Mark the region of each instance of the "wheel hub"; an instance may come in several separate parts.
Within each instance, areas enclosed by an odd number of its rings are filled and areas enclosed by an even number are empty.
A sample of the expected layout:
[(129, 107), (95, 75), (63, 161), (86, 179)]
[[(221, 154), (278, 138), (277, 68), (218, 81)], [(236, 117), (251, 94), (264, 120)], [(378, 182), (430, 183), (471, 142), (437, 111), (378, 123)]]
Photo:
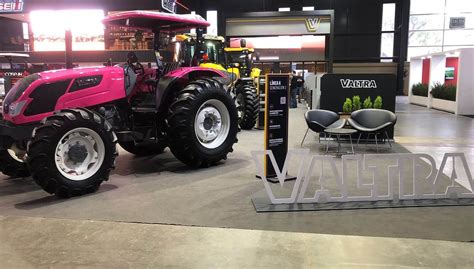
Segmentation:
[(196, 115), (194, 127), (196, 136), (201, 144), (205, 147), (211, 149), (216, 148), (222, 144), (226, 139), (229, 132), (230, 126), (230, 116), (226, 106), (219, 100), (212, 99), (207, 101), (201, 106)]
[(210, 117), (206, 117), (204, 120), (204, 121), (203, 125), (205, 130), (209, 130), (213, 127), (214, 123), (214, 120)]
[(100, 168), (104, 160), (105, 154), (105, 146), (100, 136), (93, 130), (86, 128), (77, 128), (70, 131), (63, 136), (56, 147), (55, 162), (60, 173), (65, 177), (71, 180), (78, 181), (84, 180), (95, 174)]
[(208, 142), (212, 141), (216, 139), (222, 127), (221, 122), (221, 113), (215, 108), (210, 106), (202, 109), (198, 115), (199, 124), (198, 137), (202, 142)]
[(88, 154), (88, 153), (87, 149), (85, 145), (81, 145), (78, 141), (76, 144), (70, 147), (68, 153), (67, 153), (70, 160), (77, 163), (82, 162), (87, 158)]

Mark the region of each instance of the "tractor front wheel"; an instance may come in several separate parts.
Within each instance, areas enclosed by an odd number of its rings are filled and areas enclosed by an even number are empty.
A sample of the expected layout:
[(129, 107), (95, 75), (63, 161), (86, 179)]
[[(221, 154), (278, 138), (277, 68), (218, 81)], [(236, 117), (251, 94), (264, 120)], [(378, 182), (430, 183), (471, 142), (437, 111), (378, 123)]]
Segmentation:
[(176, 98), (170, 107), (170, 111), (167, 122), (168, 124), (168, 138), (171, 151), (177, 158), (188, 166), (197, 167), (207, 167), (227, 158), (227, 154), (232, 151), (233, 144), (237, 142), (238, 122), (237, 110), (232, 98), (221, 84), (215, 80), (211, 79), (202, 79), (191, 82), (183, 89), (178, 94)]
[(110, 124), (98, 114), (86, 109), (72, 109), (60, 111), (42, 121), (42, 126), (35, 129), (33, 137), (28, 146), (28, 163), (34, 181), (47, 192), (65, 198), (95, 192), (104, 180), (108, 180), (109, 174), (114, 167), (115, 159), (117, 155), (116, 146), (117, 139)]
[(24, 177), (26, 177), (30, 175), (30, 173), (26, 164), (23, 160), (17, 157), (16, 153), (12, 150), (8, 149), (3, 149), (5, 150), (0, 150), (0, 171), (4, 174), (13, 178)]

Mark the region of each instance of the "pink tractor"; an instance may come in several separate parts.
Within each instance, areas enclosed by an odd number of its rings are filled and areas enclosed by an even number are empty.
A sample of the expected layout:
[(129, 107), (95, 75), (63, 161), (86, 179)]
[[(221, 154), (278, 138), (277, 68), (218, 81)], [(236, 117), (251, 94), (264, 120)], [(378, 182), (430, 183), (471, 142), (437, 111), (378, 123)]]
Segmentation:
[[(152, 155), (161, 153), (166, 147), (184, 164), (194, 167), (207, 167), (227, 158), (237, 140), (238, 124), (238, 113), (232, 97), (222, 83), (226, 82), (225, 74), (212, 69), (188, 66), (183, 60), (187, 53), (171, 42), (173, 32), (194, 28), (201, 29), (210, 25), (202, 17), (194, 15), (180, 15), (142, 11), (134, 11), (115, 14), (104, 19), (104, 24), (152, 31), (154, 35), (154, 46), (156, 58), (156, 68), (145, 68), (133, 52), (129, 53), (127, 62), (123, 66), (93, 67), (48, 71), (27, 76), (16, 83), (5, 97), (3, 108), (3, 118), (0, 122), (0, 172), (13, 177), (23, 177), (31, 174), (36, 183), (47, 192), (62, 197), (76, 196), (96, 191), (103, 181), (107, 180), (117, 157), (116, 143), (129, 152), (136, 155)], [(197, 44), (202, 44), (202, 35), (198, 33)], [(198, 50), (194, 52), (196, 59), (201, 56)]]

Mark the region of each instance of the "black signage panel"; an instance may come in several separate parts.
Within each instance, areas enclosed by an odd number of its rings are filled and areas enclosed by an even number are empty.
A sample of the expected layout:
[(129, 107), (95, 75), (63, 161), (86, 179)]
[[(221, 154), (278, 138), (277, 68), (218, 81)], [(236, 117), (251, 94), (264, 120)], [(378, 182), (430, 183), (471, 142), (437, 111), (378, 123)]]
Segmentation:
[(465, 17), (450, 17), (450, 21), (449, 26), (450, 29), (464, 29), (465, 27)]
[(351, 98), (356, 95), (360, 96), (362, 103), (367, 97), (371, 97), (372, 103), (377, 96), (381, 96), (383, 105), (381, 108), (395, 112), (396, 92), (396, 76), (392, 74), (326, 74), (321, 79), (321, 91), (320, 108), (337, 112), (342, 112), (343, 104), (346, 98)]
[[(382, 108), (390, 111), (395, 112), (396, 94), (396, 76), (392, 74), (326, 74), (321, 79), (321, 87), (320, 108), (336, 112), (336, 113), (343, 112), (343, 105), (347, 97), (351, 99), (356, 95), (360, 97), (362, 104), (367, 97), (371, 98), (372, 104), (378, 96), (382, 97)], [(393, 131), (389, 129), (389, 136), (393, 138)]]
[[(289, 89), (290, 79), (288, 74), (266, 74), (265, 105), (265, 150), (272, 150), (280, 171), (282, 170), (286, 157), (288, 149), (288, 139), (289, 95)], [(265, 172), (267, 177), (276, 177), (276, 174), (269, 157), (266, 157), (265, 164)]]

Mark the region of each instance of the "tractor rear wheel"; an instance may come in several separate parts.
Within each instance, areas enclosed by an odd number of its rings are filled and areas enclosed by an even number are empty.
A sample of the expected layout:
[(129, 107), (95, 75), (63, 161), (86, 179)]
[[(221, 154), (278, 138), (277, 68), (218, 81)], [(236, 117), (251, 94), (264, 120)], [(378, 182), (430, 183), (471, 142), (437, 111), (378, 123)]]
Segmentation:
[(42, 121), (42, 125), (33, 131), (33, 137), (28, 146), (28, 164), (34, 181), (47, 192), (65, 198), (95, 192), (104, 180), (108, 180), (110, 171), (114, 168), (114, 162), (117, 155), (116, 145), (117, 139), (110, 124), (98, 114), (87, 109), (70, 109), (60, 111)]
[(239, 115), (239, 125), (242, 129), (247, 130), (251, 130), (256, 124), (257, 119), (258, 115), (259, 101), (257, 97), (256, 90), (254, 86), (249, 83), (242, 83), (237, 86), (236, 91), (236, 104)]
[(23, 177), (27, 177), (31, 174), (30, 173), (27, 166), (25, 162), (17, 157), (14, 151), (13, 151), (9, 149), (3, 149), (5, 150), (0, 150), (0, 172), (4, 174), (13, 178)]
[(215, 80), (211, 79), (200, 79), (189, 83), (185, 88), (180, 91), (174, 101), (170, 106), (169, 116), (167, 121), (168, 125), (168, 138), (171, 151), (178, 159), (187, 165), (193, 167), (207, 167), (227, 158), (227, 154), (232, 151), (233, 144), (237, 142), (238, 122), (237, 110), (232, 98), (221, 84)]
[(166, 144), (161, 142), (153, 143), (147, 143), (137, 144), (133, 141), (129, 141), (125, 142), (119, 142), (119, 145), (126, 151), (137, 156), (146, 156), (157, 155), (163, 153), (163, 152), (167, 146)]

